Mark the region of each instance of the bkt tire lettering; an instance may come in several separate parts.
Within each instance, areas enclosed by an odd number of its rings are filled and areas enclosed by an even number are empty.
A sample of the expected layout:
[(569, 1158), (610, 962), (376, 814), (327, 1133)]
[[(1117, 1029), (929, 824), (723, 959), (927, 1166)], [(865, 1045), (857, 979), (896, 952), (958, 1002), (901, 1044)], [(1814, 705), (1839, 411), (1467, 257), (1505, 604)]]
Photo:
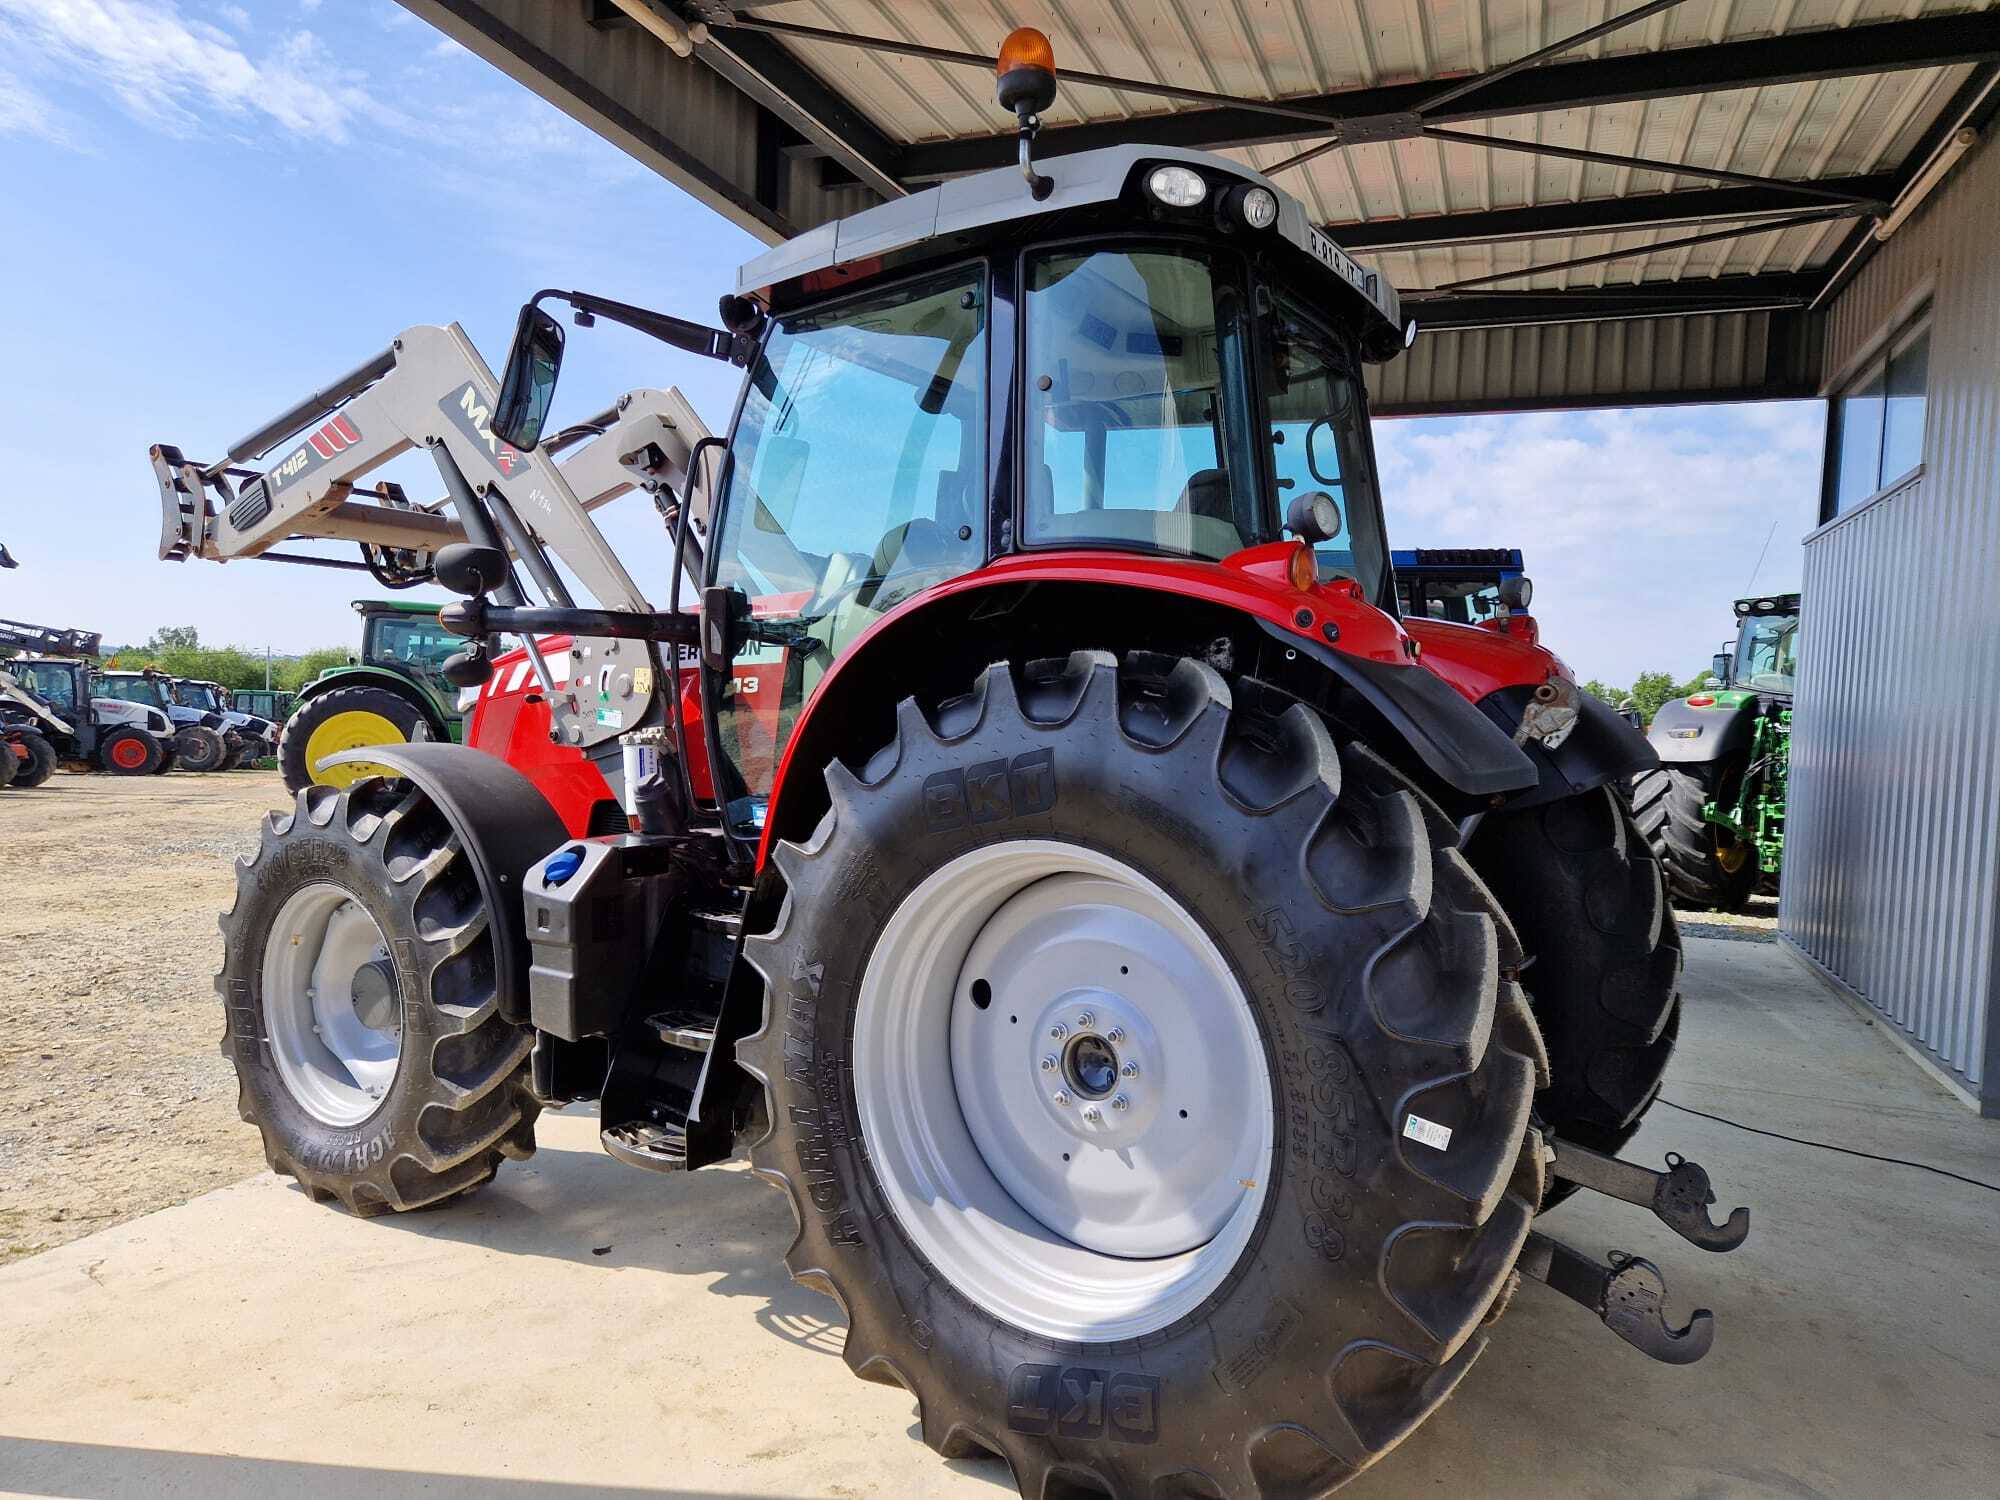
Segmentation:
[(1126, 1444), (1148, 1444), (1157, 1440), (1160, 1382), (1156, 1377), (1090, 1368), (1025, 1363), (1014, 1370), (1009, 1382), (1008, 1425), (1023, 1434), (1106, 1440)]
[(1052, 751), (1045, 749), (1023, 753), (1008, 760), (993, 760), (934, 774), (924, 782), (923, 795), (927, 823), (933, 832), (1045, 813), (1055, 807), (1057, 792)]

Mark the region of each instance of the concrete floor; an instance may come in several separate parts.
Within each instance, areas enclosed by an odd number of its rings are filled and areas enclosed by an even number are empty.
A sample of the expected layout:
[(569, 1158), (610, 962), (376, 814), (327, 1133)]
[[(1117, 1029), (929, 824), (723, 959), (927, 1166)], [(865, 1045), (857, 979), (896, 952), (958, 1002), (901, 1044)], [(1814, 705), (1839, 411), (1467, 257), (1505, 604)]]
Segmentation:
[[(834, 1304), (788, 1283), (779, 1262), (790, 1219), (778, 1196), (739, 1168), (662, 1180), (616, 1165), (596, 1149), (594, 1121), (576, 1114), (547, 1121), (542, 1153), (463, 1206), (401, 1219), (354, 1222), (263, 1176), (0, 1269), (0, 1491), (38, 1496), (397, 1497), (987, 1496), (1013, 1493), (998, 1464), (938, 1462), (916, 1438), (909, 1397), (847, 1376)], [(1582, 1246), (1642, 1251), (1665, 1269), (1679, 1315), (1699, 1301), (1720, 1320), (1715, 1352), (1692, 1369), (1652, 1365), (1545, 1288), (1526, 1287), (1454, 1401), (1346, 1494), (1373, 1500), (1418, 1496), (1991, 1497), (2000, 1492), (2000, 1196), (1926, 1174), (1761, 1138), (1660, 1107), (1627, 1155), (1649, 1163), (1674, 1148), (1710, 1167), (1723, 1203), (1753, 1206), (1752, 1239), (1730, 1257), (1704, 1256), (1637, 1211), (1601, 1200), (1565, 1205), (1543, 1227)], [(1973, 1118), (1769, 942), (1692, 938), (1683, 1044), (1666, 1096), (1754, 1124), (2000, 1179), (2000, 1124)]]

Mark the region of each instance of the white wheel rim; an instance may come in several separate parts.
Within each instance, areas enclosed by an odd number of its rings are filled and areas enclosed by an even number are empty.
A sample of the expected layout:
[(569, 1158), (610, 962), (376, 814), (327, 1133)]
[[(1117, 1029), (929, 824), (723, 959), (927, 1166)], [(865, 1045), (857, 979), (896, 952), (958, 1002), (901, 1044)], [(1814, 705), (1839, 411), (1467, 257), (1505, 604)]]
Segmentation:
[(1112, 1341), (1151, 1333), (1192, 1312), (1221, 1285), (1248, 1245), (1267, 1193), (1276, 1133), (1272, 1085), (1260, 1035), (1241, 984), (1201, 925), (1161, 887), (1121, 861), (1078, 845), (1021, 839), (973, 851), (940, 868), (903, 901), (880, 934), (861, 981), (853, 1034), (854, 1089), (863, 1141), (894, 1215), (933, 1267), (990, 1314), (1027, 1331), (1070, 1341)]
[[(389, 1015), (380, 1014), (379, 989), (371, 1018), (388, 1024), (369, 1026), (356, 1006), (369, 1007), (368, 984), (380, 980), (361, 971), (388, 962), (388, 946), (375, 920), (340, 887), (317, 882), (294, 893), (281, 908), (266, 944), (262, 980), (264, 1027), (276, 1068), (290, 1095), (312, 1116), (333, 1126), (355, 1126), (375, 1113), (395, 1076), (401, 1052), (401, 1018), (391, 981)], [(362, 979), (362, 995), (356, 995), (357, 977)]]

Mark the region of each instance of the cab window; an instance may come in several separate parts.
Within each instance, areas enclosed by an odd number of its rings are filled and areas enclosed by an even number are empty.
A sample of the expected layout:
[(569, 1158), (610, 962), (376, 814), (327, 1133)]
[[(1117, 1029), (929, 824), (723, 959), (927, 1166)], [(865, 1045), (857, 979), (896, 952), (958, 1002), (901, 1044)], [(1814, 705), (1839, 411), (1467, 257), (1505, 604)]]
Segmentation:
[(1233, 264), (1196, 251), (1162, 250), (1054, 252), (1029, 261), (1026, 303), (1024, 531), (1029, 546), (1124, 544), (1218, 560), (1263, 538), (1270, 532), (1250, 436), (1244, 297)]

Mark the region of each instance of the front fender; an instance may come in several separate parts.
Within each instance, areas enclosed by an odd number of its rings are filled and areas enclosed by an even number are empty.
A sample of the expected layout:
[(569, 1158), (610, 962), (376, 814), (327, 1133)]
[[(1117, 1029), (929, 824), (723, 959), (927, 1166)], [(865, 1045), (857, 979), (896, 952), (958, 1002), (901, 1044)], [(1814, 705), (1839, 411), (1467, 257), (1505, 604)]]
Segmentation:
[(451, 738), (451, 726), (457, 714), (446, 715), (430, 692), (410, 676), (379, 665), (351, 664), (331, 669), (303, 687), (292, 708), (293, 716), (303, 704), (330, 691), (349, 686), (362, 685), (378, 686), (401, 695), (423, 714), (440, 740)]
[(503, 1016), (519, 1025), (529, 1022), (527, 923), (522, 894), (524, 874), (568, 838), (561, 820), (531, 782), (502, 761), (483, 753), (446, 742), (393, 746), (367, 746), (329, 756), (323, 764), (362, 762), (387, 766), (419, 788), (446, 818), (471, 864), (489, 922), (493, 923), (496, 987)]

